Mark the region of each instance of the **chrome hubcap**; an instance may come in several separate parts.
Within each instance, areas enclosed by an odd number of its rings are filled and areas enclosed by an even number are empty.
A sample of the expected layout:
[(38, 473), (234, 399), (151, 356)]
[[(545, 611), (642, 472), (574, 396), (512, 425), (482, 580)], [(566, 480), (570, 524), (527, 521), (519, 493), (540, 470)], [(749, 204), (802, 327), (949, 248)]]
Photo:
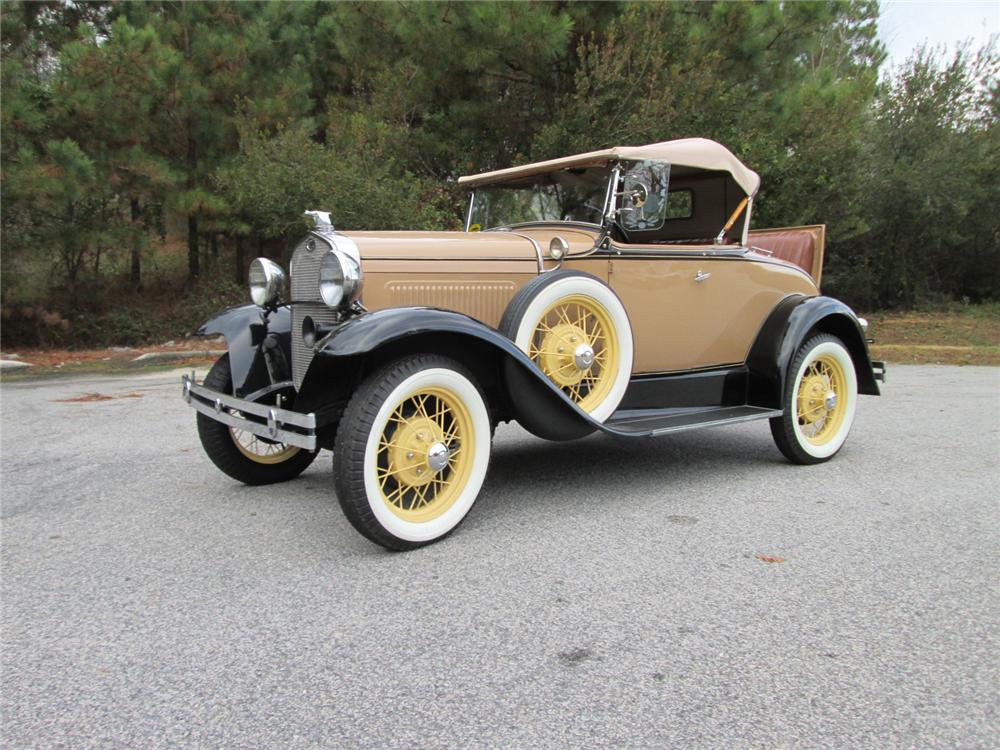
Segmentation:
[(595, 356), (593, 348), (588, 344), (584, 343), (579, 345), (574, 352), (574, 363), (578, 370), (585, 371), (589, 369), (593, 365)]
[(826, 395), (824, 400), (825, 408), (828, 410), (832, 410), (836, 407), (837, 401), (837, 393), (830, 391)]
[(427, 456), (427, 463), (431, 470), (435, 472), (440, 472), (448, 465), (450, 457), (451, 451), (444, 443), (436, 442), (429, 448)]

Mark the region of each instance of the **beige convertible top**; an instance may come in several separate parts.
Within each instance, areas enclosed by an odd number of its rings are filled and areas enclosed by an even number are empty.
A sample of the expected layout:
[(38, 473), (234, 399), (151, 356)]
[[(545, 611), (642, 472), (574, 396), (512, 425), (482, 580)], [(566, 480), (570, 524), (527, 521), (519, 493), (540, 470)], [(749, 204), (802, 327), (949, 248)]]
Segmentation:
[(737, 184), (752, 197), (760, 186), (760, 176), (745, 166), (726, 148), (713, 140), (702, 138), (688, 138), (640, 146), (621, 146), (473, 175), (460, 177), (458, 181), (461, 185), (471, 187), (549, 172), (565, 168), (601, 163), (617, 159), (662, 161), (676, 165), (708, 170), (729, 172)]

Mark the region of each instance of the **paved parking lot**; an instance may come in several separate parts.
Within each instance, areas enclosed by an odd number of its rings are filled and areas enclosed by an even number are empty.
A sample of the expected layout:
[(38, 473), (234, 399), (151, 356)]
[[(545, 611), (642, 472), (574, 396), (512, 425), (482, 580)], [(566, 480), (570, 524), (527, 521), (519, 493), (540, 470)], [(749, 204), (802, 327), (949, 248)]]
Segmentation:
[[(922, 747), (995, 747), (998, 741), (1000, 368), (894, 367), (883, 399), (864, 398), (848, 445), (832, 463), (803, 469), (783, 462), (763, 422), (637, 442), (595, 437), (569, 444), (545, 443), (510, 425), (499, 428), (485, 492), (463, 526), (443, 543), (414, 552), (392, 555), (366, 542), (343, 519), (332, 490), (329, 453), (294, 483), (268, 488), (245, 488), (222, 475), (201, 455), (191, 412), (179, 398), (178, 375), (6, 384), (2, 388), (2, 731), (4, 747), (456, 747)], [(63, 402), (86, 392), (112, 396), (111, 401)]]

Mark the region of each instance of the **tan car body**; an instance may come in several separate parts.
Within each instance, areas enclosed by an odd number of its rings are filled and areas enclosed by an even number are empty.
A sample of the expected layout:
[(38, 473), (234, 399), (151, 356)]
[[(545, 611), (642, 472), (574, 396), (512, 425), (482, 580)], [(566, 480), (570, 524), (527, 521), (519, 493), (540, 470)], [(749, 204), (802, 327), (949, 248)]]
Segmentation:
[(200, 385), (193, 375), (183, 378), (183, 397), (198, 413), (199, 435), (208, 457), (227, 475), (252, 485), (285, 481), (303, 472), (320, 449), (333, 450), (333, 484), (349, 523), (369, 539), (390, 549), (405, 550), (445, 538), (467, 514), (485, 481), (495, 425), (513, 420), (540, 439), (567, 441), (598, 431), (618, 437), (650, 437), (698, 428), (767, 419), (778, 449), (799, 465), (826, 461), (840, 449), (851, 427), (857, 394), (878, 395), (885, 365), (871, 362), (862, 322), (848, 306), (819, 292), (825, 234), (824, 226), (749, 230), (759, 177), (719, 144), (701, 138), (635, 147), (618, 147), (459, 179), (471, 189), (465, 226), (464, 232), (337, 232), (325, 211), (308, 211), (315, 226), (292, 251), (287, 299), (284, 269), (264, 257), (252, 262), (249, 277), (253, 304), (229, 309), (206, 323), (198, 333), (225, 335), (229, 350)]
[[(570, 251), (561, 268), (587, 272), (609, 284), (622, 300), (631, 323), (634, 340), (633, 375), (708, 368), (744, 362), (762, 324), (778, 303), (789, 295), (817, 296), (818, 286), (804, 269), (769, 255), (734, 246), (611, 245), (594, 251), (598, 230), (556, 225), (487, 232), (347, 232), (359, 249), (365, 281), (363, 301), (368, 310), (414, 306), (438, 307), (463, 313), (495, 328), (515, 292), (539, 274), (561, 266), (548, 258), (549, 241), (558, 235), (567, 241)], [(822, 254), (822, 235), (812, 255), (819, 260)]]

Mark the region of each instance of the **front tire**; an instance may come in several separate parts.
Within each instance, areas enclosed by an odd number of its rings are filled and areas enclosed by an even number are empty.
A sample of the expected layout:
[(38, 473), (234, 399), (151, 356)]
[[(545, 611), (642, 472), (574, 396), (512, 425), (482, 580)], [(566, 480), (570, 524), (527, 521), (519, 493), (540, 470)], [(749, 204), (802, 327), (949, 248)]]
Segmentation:
[[(298, 476), (312, 463), (318, 452), (311, 452), (292, 446), (265, 440), (249, 433), (232, 428), (199, 412), (197, 416), (198, 433), (204, 450), (209, 458), (219, 469), (232, 478), (249, 485), (264, 485), (287, 481)], [(229, 357), (226, 353), (215, 363), (203, 381), (206, 387), (218, 392), (231, 395), (233, 390)]]
[(854, 419), (858, 394), (856, 373), (852, 358), (841, 340), (829, 334), (820, 334), (810, 339), (800, 347), (790, 366), (782, 402), (783, 415), (770, 420), (770, 428), (777, 447), (792, 462), (805, 465), (820, 463), (829, 460), (840, 450), (846, 440)]
[(355, 392), (340, 422), (334, 446), (334, 481), (340, 505), (351, 524), (366, 538), (391, 550), (411, 549), (440, 540), (457, 527), (477, 499), (488, 469), (492, 429), (486, 400), (470, 373), (456, 361), (438, 355), (420, 355), (397, 360), (371, 375)]

